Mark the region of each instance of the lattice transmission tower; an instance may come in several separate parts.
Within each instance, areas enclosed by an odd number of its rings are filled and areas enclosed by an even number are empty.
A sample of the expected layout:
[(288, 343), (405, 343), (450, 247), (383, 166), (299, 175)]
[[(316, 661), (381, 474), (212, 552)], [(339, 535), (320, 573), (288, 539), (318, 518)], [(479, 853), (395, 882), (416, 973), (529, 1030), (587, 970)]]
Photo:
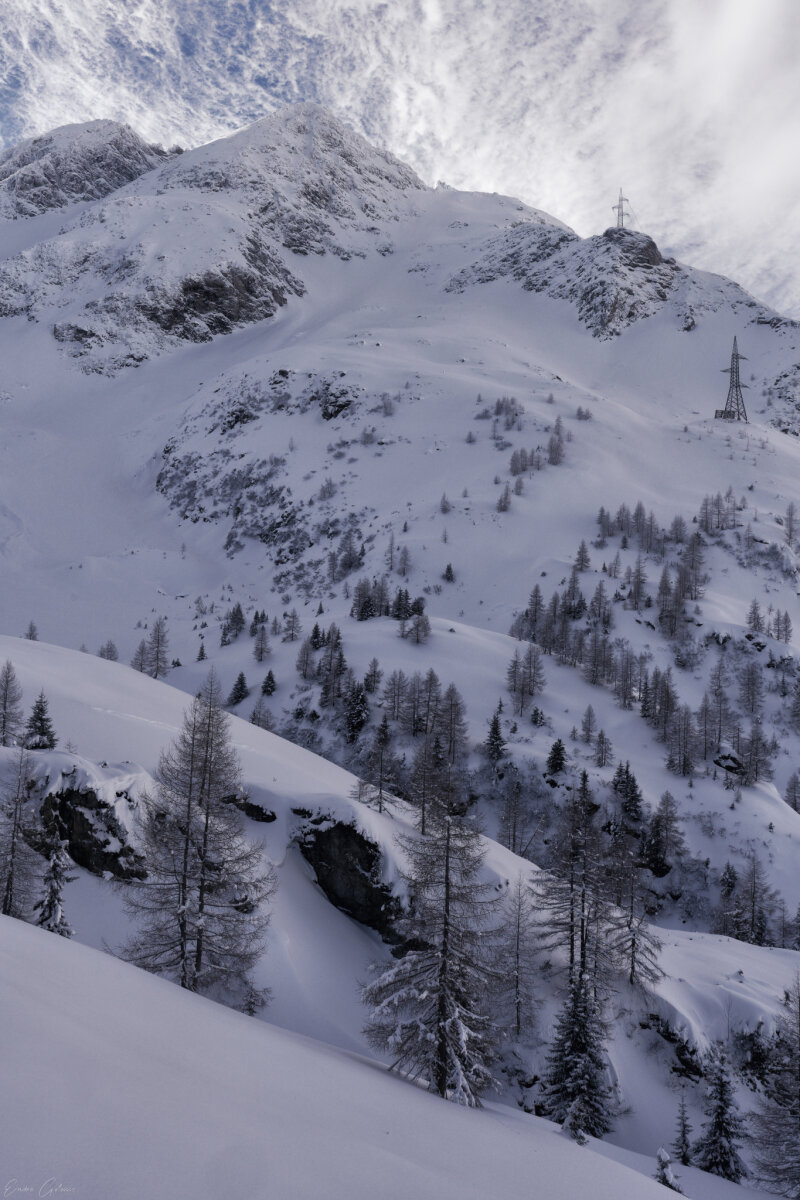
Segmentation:
[(722, 369), (723, 373), (729, 373), (730, 377), (729, 388), (725, 408), (716, 410), (714, 417), (729, 420), (742, 420), (748, 422), (745, 406), (742, 394), (742, 387), (748, 387), (740, 383), (739, 361), (747, 358), (738, 352), (737, 339), (734, 337), (730, 368)]
[(615, 211), (617, 215), (617, 228), (624, 228), (624, 222), (625, 216), (631, 217), (630, 211), (625, 212), (625, 205), (630, 203), (628, 199), (623, 196), (622, 190), (620, 187), (618, 203), (612, 207), (612, 211)]

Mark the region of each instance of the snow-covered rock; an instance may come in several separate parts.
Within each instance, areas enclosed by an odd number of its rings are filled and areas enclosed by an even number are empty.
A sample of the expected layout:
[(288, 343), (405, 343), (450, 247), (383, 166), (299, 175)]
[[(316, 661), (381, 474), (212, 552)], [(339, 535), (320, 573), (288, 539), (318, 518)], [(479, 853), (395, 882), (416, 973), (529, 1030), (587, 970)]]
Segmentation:
[(0, 217), (30, 217), (51, 209), (63, 208), (76, 202), (101, 199), (162, 163), (171, 156), (161, 146), (148, 144), (127, 125), (108, 120), (98, 120), (84, 124), (67, 125), (40, 136), (26, 140), (0, 154)]

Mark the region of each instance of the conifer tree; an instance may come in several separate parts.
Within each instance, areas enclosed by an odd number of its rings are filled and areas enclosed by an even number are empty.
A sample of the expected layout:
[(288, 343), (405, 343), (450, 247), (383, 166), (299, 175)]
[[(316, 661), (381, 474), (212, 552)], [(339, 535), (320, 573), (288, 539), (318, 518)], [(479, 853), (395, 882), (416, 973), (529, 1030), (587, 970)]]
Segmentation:
[(369, 705), (365, 688), (361, 681), (352, 679), (350, 684), (345, 693), (345, 702), (344, 717), (345, 735), (347, 742), (351, 744), (356, 742), (361, 732), (369, 720)]
[(383, 677), (383, 673), (381, 669), (377, 658), (373, 657), (370, 661), (368, 668), (363, 680), (365, 689), (369, 695), (376, 693)]
[(0, 789), (0, 911), (4, 915), (27, 920), (35, 892), (39, 870), (38, 857), (28, 842), (35, 828), (35, 820), (28, 810), (32, 785), (30, 756), (21, 746), (4, 775)]
[(498, 840), (515, 854), (527, 858), (536, 828), (530, 802), (529, 793), (536, 780), (531, 779), (527, 787), (513, 764), (505, 774), (502, 786), (502, 805), (499, 819)]
[(0, 671), (0, 746), (5, 747), (14, 745), (22, 729), (23, 721), (23, 713), (21, 705), (22, 693), (13, 665), (10, 660), (6, 660)]
[(39, 926), (62, 937), (71, 938), (74, 932), (65, 917), (63, 910), (63, 889), (66, 884), (74, 880), (75, 876), (69, 875), (70, 861), (66, 851), (66, 842), (62, 841), (57, 819), (54, 813), (45, 832), (45, 847), (47, 858), (47, 865), (43, 878), (43, 895), (35, 906), (38, 916), (36, 922)]
[(169, 669), (168, 648), (168, 639), (165, 617), (159, 616), (153, 623), (146, 645), (146, 670), (153, 678), (158, 679), (166, 675)]
[(266, 623), (258, 625), (255, 635), (253, 649), (253, 653), (255, 660), (259, 663), (263, 662), (264, 658), (270, 654), (271, 650)]
[(658, 955), (661, 948), (661, 942), (646, 919), (643, 895), (639, 877), (639, 869), (633, 861), (629, 867), (624, 889), (623, 904), (609, 915), (608, 943), (610, 952), (624, 972), (630, 985), (649, 987), (664, 976), (658, 964)]
[(270, 696), (274, 694), (277, 687), (273, 672), (270, 668), (267, 673), (261, 687), (261, 694), (265, 696)]
[(413, 761), (409, 784), (410, 798), (419, 811), (419, 831), (423, 835), (429, 832), (428, 823), (432, 808), (446, 792), (447, 768), (440, 740), (437, 736), (423, 739)]
[(559, 737), (552, 745), (546, 761), (546, 772), (549, 774), (557, 774), (564, 770), (566, 763), (566, 753), (564, 745)]
[[(142, 639), (138, 645), (131, 660), (131, 667), (139, 672), (144, 673), (148, 670), (148, 648), (146, 639)], [(206, 654), (203, 650), (203, 658)]]
[(506, 752), (506, 744), (502, 734), (500, 720), (500, 710), (499, 705), (489, 722), (489, 730), (485, 744), (485, 753), (491, 764), (495, 767)]
[(268, 916), (264, 905), (275, 888), (274, 871), (264, 860), (261, 849), (245, 842), (237, 809), (227, 801), (239, 787), (239, 763), (231, 742), (227, 714), (223, 711), (218, 683), (213, 672), (187, 710), (177, 738), (161, 755), (157, 773), (157, 793), (143, 798), (142, 834), (146, 855), (148, 877), (125, 885), (124, 904), (137, 921), (137, 931), (123, 952), (125, 958), (149, 970), (173, 978), (185, 988), (240, 1001), (251, 986), (249, 973), (262, 951)]
[(760, 1097), (758, 1108), (751, 1118), (755, 1142), (755, 1164), (758, 1181), (771, 1191), (794, 1200), (800, 1197), (800, 974), (797, 974), (785, 997), (785, 1007), (779, 1018), (779, 1035), (775, 1040), (772, 1050), (769, 1075), (764, 1094)]
[(283, 630), (283, 641), (287, 641), (292, 642), (297, 640), (302, 630), (302, 625), (297, 611), (293, 608), (289, 614), (285, 618)]
[[(800, 811), (800, 776), (797, 771), (794, 771), (787, 781), (784, 799), (787, 804), (796, 811)], [(2, 702), (2, 694), (0, 691), (0, 705)], [(2, 713), (0, 710), (0, 721), (2, 718)]]
[(27, 749), (44, 750), (54, 749), (57, 744), (57, 740), (48, 710), (48, 702), (42, 690), (34, 704), (26, 725), (23, 742)]
[(463, 760), (468, 748), (468, 735), (466, 719), (466, 709), (462, 696), (452, 682), (445, 690), (437, 709), (435, 729), (439, 733), (444, 754), (449, 766), (454, 767)]
[(604, 937), (610, 923), (610, 905), (605, 897), (606, 863), (601, 864), (599, 833), (594, 819), (598, 808), (588, 784), (588, 775), (583, 771), (579, 788), (573, 790), (563, 810), (553, 839), (552, 856), (553, 874), (542, 872), (535, 881), (539, 907), (542, 911), (540, 933), (542, 948), (558, 948), (564, 954), (570, 982), (580, 974), (589, 978), (595, 997), (605, 992), (615, 964)]
[(239, 704), (250, 695), (250, 689), (247, 683), (243, 670), (238, 675), (232, 687), (226, 703), (228, 707), (233, 707)]
[(362, 997), (370, 1012), (365, 1031), (371, 1045), (392, 1055), (392, 1069), (402, 1070), (426, 1083), (430, 1091), (464, 1105), (479, 1106), (481, 1093), (493, 1084), (491, 1065), (494, 1033), (481, 1004), (488, 978), (483, 962), (480, 930), (488, 918), (487, 886), (478, 881), (484, 854), (479, 836), (444, 810), (439, 812), (426, 837), (398, 839), (409, 862), (407, 881), (413, 900), (402, 930), (413, 947), (364, 988)]
[(610, 739), (602, 728), (598, 732), (595, 747), (594, 758), (595, 764), (599, 767), (604, 767), (609, 766), (613, 763), (614, 757), (613, 747)]
[(538, 940), (533, 894), (528, 880), (521, 872), (510, 885), (501, 907), (494, 945), (493, 1017), (509, 1036), (519, 1039), (533, 1028), (535, 1016), (535, 986), (537, 974), (535, 963)]
[(649, 825), (643, 837), (643, 856), (646, 865), (657, 878), (666, 875), (677, 860), (686, 853), (686, 845), (679, 823), (677, 806), (673, 797), (669, 791), (665, 791), (660, 798), (659, 803), (650, 820)]
[(694, 1165), (700, 1169), (737, 1183), (748, 1174), (738, 1152), (743, 1134), (743, 1126), (734, 1096), (727, 1057), (722, 1047), (718, 1046), (709, 1055), (705, 1071), (708, 1084), (707, 1100), (705, 1109), (707, 1117), (701, 1135), (695, 1143), (692, 1150)]
[(391, 783), (396, 765), (391, 749), (392, 735), (385, 712), (380, 723), (375, 732), (367, 759), (370, 776), (370, 781), (374, 790), (374, 798), (377, 804), (378, 812), (382, 812), (386, 802), (386, 792)]
[(262, 696), (259, 696), (249, 718), (250, 722), (257, 727), (270, 731), (274, 729), (274, 720), (270, 711), (265, 704)]
[(581, 972), (571, 982), (565, 1003), (557, 1020), (554, 1037), (548, 1056), (542, 1091), (542, 1111), (551, 1119), (562, 1124), (575, 1140), (583, 1143), (588, 1135), (600, 1138), (612, 1128), (610, 1090), (606, 1082), (606, 1068), (604, 1058), (604, 1031), (588, 980)]
[(678, 1112), (675, 1138), (672, 1148), (679, 1162), (683, 1165), (690, 1165), (692, 1161), (691, 1150), (691, 1139), (692, 1127), (689, 1121), (684, 1090), (682, 1088)]
[(669, 1153), (662, 1147), (657, 1151), (657, 1168), (654, 1178), (662, 1185), (675, 1192), (682, 1194), (682, 1189), (679, 1187), (671, 1167), (671, 1161)]

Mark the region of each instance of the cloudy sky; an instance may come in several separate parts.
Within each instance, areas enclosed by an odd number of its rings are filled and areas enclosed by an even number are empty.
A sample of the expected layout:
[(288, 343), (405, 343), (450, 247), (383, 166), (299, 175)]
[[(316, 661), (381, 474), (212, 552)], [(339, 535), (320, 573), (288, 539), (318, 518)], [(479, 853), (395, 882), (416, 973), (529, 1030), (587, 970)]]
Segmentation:
[(800, 0), (290, 0), (3, 0), (0, 10), (0, 142), (5, 145), (63, 123), (105, 117), (127, 120), (145, 136), (169, 144), (197, 145), (296, 99), (315, 99), (412, 164), (427, 181), (513, 194), (557, 216), (586, 236), (613, 222), (611, 209), (621, 185), (634, 210), (635, 224), (684, 261), (732, 276), (783, 311), (800, 315)]

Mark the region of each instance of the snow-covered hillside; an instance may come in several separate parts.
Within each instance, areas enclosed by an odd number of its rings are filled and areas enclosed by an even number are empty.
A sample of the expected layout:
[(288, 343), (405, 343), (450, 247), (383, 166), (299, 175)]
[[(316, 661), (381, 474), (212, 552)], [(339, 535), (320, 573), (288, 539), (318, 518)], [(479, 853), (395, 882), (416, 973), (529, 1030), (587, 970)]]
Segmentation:
[[(15, 1102), (6, 1113), (0, 1143), (8, 1187), (96, 1196), (136, 1200), (147, 1194), (193, 1197), (274, 1195), (309, 1200), (323, 1192), (334, 1200), (360, 1200), (379, 1195), (387, 1198), (504, 1195), (534, 1186), (554, 1200), (571, 1200), (585, 1191), (587, 1171), (597, 1200), (657, 1200), (663, 1189), (641, 1173), (646, 1160), (627, 1153), (612, 1157), (578, 1148), (548, 1123), (491, 1103), (483, 1114), (448, 1105), (412, 1086), (396, 1081), (365, 1059), (238, 1015), (85, 948), (1, 917), (0, 951), (7, 1073), (14, 1081)], [(687, 1194), (702, 1200), (746, 1199), (754, 1193), (688, 1169)]]
[[(701, 1055), (713, 1041), (769, 1035), (798, 966), (793, 924), (800, 900), (795, 861), (800, 829), (800, 671), (797, 648), (800, 330), (729, 282), (664, 258), (646, 234), (619, 229), (581, 240), (560, 222), (507, 197), (425, 188), (411, 170), (306, 104), (199, 150), (165, 154), (109, 122), (66, 128), (5, 154), (5, 198), (34, 197), (0, 217), (0, 559), (4, 581), (0, 660), (14, 662), (27, 708), (44, 689), (59, 737), (58, 749), (34, 753), (35, 796), (64, 810), (79, 878), (68, 888), (69, 917), (87, 945), (119, 947), (126, 931), (119, 891), (102, 875), (140, 876), (139, 806), (187, 704), (213, 666), (226, 696), (241, 672), (248, 696), (234, 703), (233, 740), (242, 762), (248, 832), (278, 870), (270, 944), (256, 975), (274, 993), (266, 1020), (348, 1051), (368, 1054), (358, 993), (373, 961), (389, 958), (381, 937), (407, 898), (395, 833), (414, 827), (414, 807), (402, 802), (383, 813), (361, 800), (373, 737), (386, 716), (404, 796), (420, 739), (378, 683), (434, 676), (464, 699), (464, 790), (485, 824), (485, 882), (502, 897), (519, 874), (550, 864), (556, 822), (586, 771), (608, 839), (620, 812), (613, 767), (628, 763), (643, 792), (639, 856), (660, 797), (669, 792), (687, 846), (681, 866), (642, 859), (645, 914), (661, 928), (665, 977), (648, 996), (621, 983), (610, 1005), (610, 1065), (621, 1106), (611, 1143), (646, 1156), (633, 1166), (652, 1175), (652, 1155), (671, 1137), (684, 1054)], [(773, 888), (766, 946), (722, 936), (726, 863), (742, 878), (755, 860)], [(343, 696), (325, 693), (323, 639), (338, 625), (350, 693), (373, 673), (356, 729)], [(166, 683), (126, 666), (162, 616), (170, 637)], [(733, 336), (741, 349), (749, 424), (714, 420), (724, 401)], [(534, 700), (509, 689), (508, 664), (531, 644), (541, 651), (544, 679)], [(547, 974), (527, 1070), (540, 1070), (562, 984)], [(531, 805), (528, 845), (510, 842), (503, 813), (516, 777)], [(346, 827), (358, 869), (327, 872), (325, 832)], [(483, 747), (493, 712), (505, 743), (502, 768), (489, 772)], [(543, 765), (556, 738), (567, 746), (567, 766), (544, 781)], [(714, 1197), (716, 1184), (692, 1173), (688, 1194)], [(536, 1092), (516, 1080), (505, 1099), (527, 1104)], [(695, 1125), (701, 1120), (699, 1077), (688, 1074)], [(512, 1138), (524, 1119), (487, 1115)], [(610, 758), (597, 754), (597, 729), (614, 747)], [(122, 663), (95, 656), (112, 641)], [(19, 640), (32, 620), (43, 640)], [(335, 1058), (361, 1078), (371, 1069)], [(231, 631), (235, 605), (246, 628)]]
[[(435, 1170), (454, 1175), (459, 1190), (487, 1188), (501, 1161), (514, 1180), (534, 1153), (538, 1178), (552, 1180), (550, 1195), (572, 1197), (587, 1166), (550, 1125), (492, 1102), (481, 1126), (461, 1127), (446, 1105), (442, 1129), (419, 1109), (435, 1102), (406, 1083), (382, 1079), (366, 1062), (358, 988), (371, 963), (388, 955), (378, 936), (328, 904), (296, 845), (309, 816), (353, 824), (381, 849), (383, 880), (397, 887), (398, 850), (393, 837), (413, 816), (407, 805), (382, 816), (353, 797), (353, 778), (337, 767), (246, 722), (234, 721), (233, 734), (250, 800), (276, 819), (248, 827), (279, 871), (268, 951), (257, 976), (274, 994), (263, 1023), (230, 1015), (186, 994), (4, 918), (2, 929), (3, 978), (14, 983), (5, 1008), (13, 1014), (17, 1127), (6, 1130), (9, 1167), (19, 1179), (38, 1170), (43, 1128), (54, 1172), (98, 1189), (124, 1161), (130, 1196), (141, 1194), (142, 1174), (168, 1170), (156, 1149), (142, 1161), (141, 1142), (184, 1095), (165, 1142), (174, 1156), (166, 1176), (205, 1196), (215, 1192), (192, 1183), (223, 1158), (233, 1171), (267, 1160), (291, 1195), (309, 1195), (326, 1170), (320, 1157), (300, 1155), (299, 1147), (331, 1133), (331, 1100), (341, 1120), (331, 1144), (372, 1146), (360, 1185), (349, 1184), (348, 1165), (334, 1156), (341, 1179), (333, 1195), (367, 1195), (383, 1155), (382, 1136), (394, 1138), (388, 1195), (415, 1178), (422, 1195), (435, 1194), (428, 1153), (403, 1130), (424, 1122), (435, 1146), (439, 1138), (472, 1140), (474, 1157), (451, 1151)], [(98, 763), (80, 782), (99, 789), (104, 779), (125, 773), (134, 807), (130, 821), (135, 840), (137, 802), (150, 783), (160, 750), (176, 735), (186, 703), (186, 694), (115, 663), (38, 642), (0, 638), (0, 657), (12, 658), (26, 695), (44, 688), (58, 734), (74, 749), (51, 751), (49, 789), (57, 791), (71, 764)], [(668, 976), (647, 1003), (674, 1033), (700, 1049), (731, 1028), (753, 1030), (760, 1021), (771, 1027), (795, 968), (795, 954), (675, 930), (665, 936), (664, 963)], [(594, 1146), (645, 1175), (652, 1174), (657, 1146), (671, 1135), (679, 1092), (669, 1081), (670, 1043), (653, 1027), (641, 1029), (642, 998), (622, 992), (610, 1054), (628, 1112), (609, 1146)], [(79, 940), (99, 949), (120, 946), (127, 926), (116, 891), (95, 876), (78, 870), (64, 901)], [(282, 1109), (284, 1126), (257, 1152), (240, 1125), (246, 1112), (261, 1125), (263, 1104)], [(597, 1187), (616, 1195), (645, 1195), (649, 1185), (598, 1161)], [(490, 843), (486, 875), (501, 892), (523, 863), (501, 846)], [(685, 1193), (699, 1198), (725, 1196), (728, 1185), (687, 1168), (682, 1174)], [(184, 1058), (195, 1061), (198, 1038), (212, 1050), (205, 1087), (187, 1085)], [(230, 1116), (204, 1144), (206, 1158), (193, 1159), (197, 1128), (212, 1127), (222, 1106)], [(108, 1120), (128, 1132), (110, 1157), (101, 1152)], [(116, 1102), (111, 1110), (101, 1082), (113, 1059)], [(41, 1108), (38, 1080), (46, 1068), (57, 1083)], [(381, 1139), (359, 1117), (362, 1103), (382, 1125)], [(321, 1104), (320, 1114), (299, 1120), (291, 1096), (301, 1105)], [(273, 1026), (305, 1035), (328, 1047), (288, 1038)], [(58, 1022), (45, 1017), (53, 997), (58, 996)], [(690, 1088), (693, 1109), (702, 1094), (696, 1083)], [(253, 1067), (267, 1045), (264, 1070)], [(102, 1093), (102, 1118), (91, 1106)], [(232, 1110), (220, 1096), (239, 1096)], [(360, 1102), (342, 1099), (361, 1089)], [(6, 768), (12, 752), (0, 751)]]

